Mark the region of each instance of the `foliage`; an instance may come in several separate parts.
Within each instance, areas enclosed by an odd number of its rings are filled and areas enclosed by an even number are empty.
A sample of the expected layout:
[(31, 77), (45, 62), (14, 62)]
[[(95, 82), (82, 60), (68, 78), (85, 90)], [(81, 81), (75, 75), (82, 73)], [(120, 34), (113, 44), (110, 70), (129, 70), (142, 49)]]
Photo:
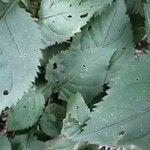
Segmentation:
[(0, 149), (5, 150), (92, 150), (98, 150), (103, 146), (129, 149), (131, 144), (133, 149), (150, 150), (150, 128), (149, 124), (150, 120), (150, 71), (149, 67), (150, 61), (150, 0), (69, 0), (0, 0), (0, 113)]

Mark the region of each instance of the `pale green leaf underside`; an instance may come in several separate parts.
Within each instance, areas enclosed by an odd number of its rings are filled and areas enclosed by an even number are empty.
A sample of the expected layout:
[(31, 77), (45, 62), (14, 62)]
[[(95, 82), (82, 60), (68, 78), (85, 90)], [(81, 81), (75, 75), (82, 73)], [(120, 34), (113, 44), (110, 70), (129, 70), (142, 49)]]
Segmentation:
[[(132, 35), (130, 39), (128, 36), (130, 31), (131, 31), (128, 17), (125, 15), (126, 9), (125, 11), (125, 6), (122, 0), (116, 3), (103, 12), (102, 16), (99, 16), (94, 19), (90, 25), (91, 29), (87, 27), (84, 28), (83, 32), (75, 37), (71, 48), (67, 51), (61, 53), (50, 59), (47, 69), (47, 78), (55, 91), (60, 91), (60, 98), (66, 100), (73, 94), (77, 93), (77, 92), (81, 93), (86, 102), (90, 102), (101, 90), (104, 83), (106, 77), (110, 59), (116, 50), (119, 54), (123, 51), (129, 51), (132, 44)], [(113, 59), (118, 59), (117, 56)]]
[[(106, 52), (107, 50), (108, 49), (103, 49), (102, 53), (97, 50), (92, 54), (93, 53), (88, 51), (72, 50), (64, 52), (63, 52), (58, 55), (51, 60), (50, 61), (47, 68), (48, 69), (47, 76), (48, 79), (51, 85), (58, 91), (60, 91), (60, 98), (64, 100), (68, 100), (69, 97), (73, 94), (79, 91), (84, 97), (88, 102), (99, 93), (103, 84), (107, 71), (106, 72), (107, 67), (109, 64), (109, 60), (114, 51), (110, 51)], [(57, 66), (57, 69), (53, 69), (53, 67), (56, 62)]]
[(80, 32), (80, 28), (86, 24), (93, 15), (98, 9), (103, 9), (104, 7), (105, 6), (111, 2), (111, 0), (85, 0), (87, 1), (79, 0), (72, 0), (68, 1), (64, 0), (43, 0), (41, 4), (41, 8), (39, 14), (40, 18), (39, 22), (41, 26), (42, 32), (45, 38), (45, 44), (52, 45), (56, 43), (56, 42), (59, 43), (67, 40), (75, 34), (75, 33)]
[(67, 115), (70, 116), (75, 119), (79, 122), (81, 123), (79, 124), (84, 124), (89, 118), (90, 111), (81, 95), (82, 94), (76, 93), (78, 94), (74, 94), (68, 101), (67, 110)]
[(3, 150), (11, 150), (11, 146), (10, 143), (6, 137), (2, 135), (0, 135), (0, 149)]
[(40, 30), (39, 32), (38, 26), (30, 16), (22, 9), (16, 6), (11, 9), (7, 15), (1, 19), (0, 20), (0, 111), (6, 107), (16, 103), (23, 95), (25, 90), (26, 92), (31, 84), (31, 81), (34, 81), (34, 79), (38, 70), (39, 60), (42, 56), (40, 50), (43, 46), (42, 44)]
[(72, 118), (69, 116), (67, 117), (63, 120), (63, 127), (61, 133), (63, 135), (67, 138), (71, 139), (75, 139), (73, 138), (75, 137), (79, 134), (81, 134), (79, 133), (83, 130), (82, 129), (83, 124), (79, 123), (76, 119)]
[[(78, 149), (80, 146), (81, 145), (77, 143), (72, 141), (73, 137), (81, 132), (82, 128), (80, 128), (84, 125), (85, 121), (89, 119), (89, 116), (90, 112), (82, 97), (78, 92), (77, 94), (75, 94), (71, 97), (67, 106), (66, 118), (64, 119), (61, 134), (59, 137), (47, 143), (48, 147), (47, 150), (67, 150)], [(52, 119), (52, 117), (53, 116), (50, 116), (48, 117)], [(53, 119), (54, 121), (55, 119), (55, 118)], [(42, 124), (42, 119), (41, 122)]]
[(33, 87), (28, 93), (24, 94), (24, 95), (20, 101), (18, 101), (18, 103), (10, 109), (8, 115), (7, 124), (8, 130), (23, 130), (23, 129), (31, 127), (39, 118), (42, 115), (43, 107), (44, 109), (45, 99), (43, 95), (40, 91), (41, 90), (37, 90)]
[(150, 128), (149, 124), (150, 118), (150, 91), (149, 93), (150, 85), (150, 67), (149, 69), (150, 61), (150, 54), (146, 55), (139, 57), (141, 58), (136, 58), (132, 60), (127, 63), (113, 80), (114, 85), (112, 87), (108, 92), (108, 96), (105, 97), (102, 103), (97, 104), (97, 107), (91, 115), (91, 120), (88, 121), (86, 126), (81, 134), (78, 139), (88, 141), (92, 143), (102, 144), (116, 145), (120, 145), (133, 144), (143, 148), (143, 150), (150, 150)]

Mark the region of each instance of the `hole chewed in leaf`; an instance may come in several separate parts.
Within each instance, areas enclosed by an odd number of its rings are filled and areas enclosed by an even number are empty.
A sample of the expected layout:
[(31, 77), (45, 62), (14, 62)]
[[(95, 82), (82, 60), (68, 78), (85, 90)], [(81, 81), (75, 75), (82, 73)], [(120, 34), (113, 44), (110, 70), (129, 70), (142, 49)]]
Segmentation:
[(4, 94), (5, 96), (9, 94), (8, 90), (4, 90), (3, 92), (3, 96)]
[(53, 65), (53, 69), (57, 69), (57, 63), (54, 63)]
[(88, 13), (87, 13), (80, 15), (80, 18), (84, 18), (88, 16)]
[(92, 29), (92, 27), (90, 25), (88, 28), (88, 31)]
[(71, 14), (70, 16), (69, 14), (68, 18), (72, 18)]
[(125, 133), (125, 131), (120, 131), (119, 134), (119, 136), (123, 136)]

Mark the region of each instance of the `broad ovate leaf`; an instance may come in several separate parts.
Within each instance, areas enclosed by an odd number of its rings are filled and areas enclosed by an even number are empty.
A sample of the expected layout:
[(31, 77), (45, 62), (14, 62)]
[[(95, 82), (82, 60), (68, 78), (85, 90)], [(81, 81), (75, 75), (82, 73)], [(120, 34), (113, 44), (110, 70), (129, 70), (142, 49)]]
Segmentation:
[(130, 52), (130, 48), (132, 44), (132, 37), (128, 37), (131, 30), (130, 27), (129, 19), (126, 15), (126, 10), (124, 2), (121, 0), (119, 0), (109, 7), (103, 12), (102, 16), (98, 16), (94, 19), (92, 21), (89, 26), (84, 28), (82, 33), (77, 35), (74, 39), (71, 47), (68, 51), (62, 52), (50, 59), (47, 68), (47, 78), (49, 82), (52, 86), (54, 91), (60, 92), (59, 97), (64, 100), (68, 100), (71, 95), (79, 92), (88, 104), (101, 90), (106, 78), (108, 67), (111, 64), (109, 63), (114, 52), (118, 53), (114, 56), (113, 63), (117, 60), (124, 51)]
[(85, 102), (80, 93), (76, 93), (78, 94), (75, 94), (69, 99), (67, 107), (67, 115), (70, 116), (75, 119), (82, 124), (86, 122), (89, 118), (90, 111), (88, 107)]
[(0, 135), (0, 149), (3, 150), (11, 150), (11, 146), (10, 143), (6, 137), (2, 135)]
[[(23, 95), (25, 91), (27, 91), (32, 81), (34, 81), (35, 76), (38, 71), (39, 60), (42, 56), (40, 50), (43, 46), (41, 39), (42, 36), (41, 36), (40, 32), (39, 27), (30, 16), (29, 14), (22, 9), (15, 5), (16, 0), (13, 1), (11, 0), (10, 1), (11, 4), (7, 3), (4, 5), (1, 6), (2, 1), (1, 3), (0, 1), (0, 7), (2, 7), (3, 6), (2, 11), (4, 12), (0, 13), (1, 17), (0, 18), (0, 111), (6, 107), (6, 106), (10, 106), (16, 103)], [(7, 7), (7, 11), (5, 10)]]
[(57, 44), (56, 44), (52, 46), (48, 47), (44, 50), (42, 51), (43, 57), (42, 61), (41, 59), (40, 61), (42, 66), (46, 66), (48, 64), (49, 60), (50, 59), (55, 55), (62, 51), (67, 50), (65, 49), (69, 49), (67, 48), (71, 45), (70, 44), (66, 42), (67, 43), (63, 42), (65, 43)]
[(79, 135), (77, 139), (88, 141), (92, 143), (103, 145), (135, 145), (139, 146), (143, 150), (150, 150), (150, 128), (149, 124), (150, 120), (150, 91), (149, 93), (150, 85), (150, 67), (149, 69), (150, 63), (150, 53), (147, 54), (138, 58), (134, 58), (127, 63), (113, 80), (112, 82), (114, 83), (111, 89), (107, 93), (109, 94), (105, 97), (103, 102), (97, 104), (97, 108), (91, 114), (91, 119), (87, 122), (87, 126), (85, 127), (83, 132)]
[(39, 16), (40, 17), (39, 22), (40, 23), (42, 32), (45, 38), (45, 44), (52, 45), (56, 43), (56, 42), (59, 43), (67, 40), (75, 34), (75, 33), (80, 32), (80, 28), (86, 24), (93, 15), (98, 9), (103, 9), (104, 7), (105, 6), (111, 2), (111, 0), (85, 0), (87, 1), (79, 0), (68, 0), (70, 1), (64, 0), (42, 0)]
[(82, 126), (84, 126), (86, 121), (89, 119), (90, 111), (81, 95), (82, 94), (77, 93), (73, 95), (72, 95), (68, 101), (66, 116), (66, 117), (63, 122), (62, 135), (65, 135), (65, 137), (72, 138), (76, 135), (80, 133), (82, 129)]
[(35, 87), (32, 87), (29, 92), (24, 94), (24, 95), (20, 101), (18, 101), (18, 103), (10, 109), (8, 115), (7, 124), (8, 130), (20, 130), (31, 127), (34, 123), (38, 121), (39, 118), (42, 114), (45, 102), (45, 99), (43, 95), (39, 89), (37, 91)]

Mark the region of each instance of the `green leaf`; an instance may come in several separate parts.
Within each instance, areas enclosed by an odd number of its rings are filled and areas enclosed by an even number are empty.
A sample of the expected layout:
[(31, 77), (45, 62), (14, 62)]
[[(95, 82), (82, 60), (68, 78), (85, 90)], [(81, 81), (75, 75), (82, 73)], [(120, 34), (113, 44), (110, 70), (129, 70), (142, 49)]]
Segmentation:
[(17, 7), (16, 6), (19, 0), (0, 0), (0, 20), (6, 17), (13, 7)]
[(43, 59), (40, 61), (42, 66), (46, 66), (48, 64), (49, 60), (50, 59), (55, 55), (59, 53), (61, 51), (65, 50), (70, 46), (69, 43), (62, 43), (60, 44), (56, 44), (47, 48), (46, 49), (42, 51), (43, 55)]
[(36, 137), (33, 137), (25, 134), (23, 135), (15, 136), (15, 137), (12, 141), (12, 150), (45, 150), (46, 148), (46, 147), (45, 143), (37, 140)]
[[(84, 124), (89, 118), (90, 111), (89, 110), (82, 97), (79, 93), (77, 93), (71, 97), (67, 106), (66, 118), (64, 119), (61, 134), (58, 138), (51, 140), (53, 141), (48, 142), (48, 149), (46, 150), (60, 150), (58, 149), (65, 150), (78, 149), (86, 145), (84, 142), (74, 142), (70, 139), (73, 139), (73, 137), (80, 133)], [(48, 132), (52, 134), (56, 129), (51, 127), (51, 124), (53, 118), (53, 123), (56, 119), (54, 115), (53, 117), (51, 112), (51, 116), (49, 112), (49, 116), (47, 116), (47, 120), (49, 117), (51, 121), (49, 122), (47, 122), (47, 134)], [(60, 110), (62, 109), (58, 108), (54, 111), (60, 112), (58, 113), (62, 114)], [(41, 118), (41, 123), (42, 123), (46, 120), (42, 119)], [(49, 109), (50, 110), (53, 108)], [(49, 129), (48, 127), (49, 124)], [(52, 130), (53, 128), (53, 132)], [(50, 131), (52, 132), (49, 132)]]
[(90, 24), (83, 29), (81, 33), (77, 34), (78, 35), (73, 38), (73, 42), (71, 44), (72, 48), (75, 49), (77, 48), (83, 50), (88, 50), (99, 49), (99, 51), (101, 47), (103, 48), (114, 49), (114, 48), (121, 53), (125, 51), (129, 51), (130, 52), (131, 51), (127, 49), (133, 46), (133, 37), (130, 22), (129, 17), (125, 14), (126, 12), (126, 7), (124, 3), (124, 1), (120, 0), (121, 1), (116, 0), (118, 1), (116, 2), (103, 11), (102, 14), (91, 20)]
[(144, 0), (126, 0), (127, 2), (127, 7), (130, 14), (139, 14), (143, 15), (143, 4)]
[(28, 93), (24, 94), (24, 95), (21, 100), (16, 104), (18, 105), (13, 106), (10, 110), (8, 114), (7, 124), (8, 128), (8, 130), (20, 130), (31, 127), (34, 123), (38, 121), (39, 117), (42, 115), (43, 107), (44, 109), (45, 100), (43, 95), (40, 90), (36, 90), (36, 89), (34, 86)]
[(2, 2), (7, 3), (11, 0), (1, 0)]
[(150, 85), (150, 67), (149, 69), (150, 61), (150, 53), (147, 54), (138, 58), (135, 58), (127, 63), (113, 80), (113, 85), (111, 89), (107, 93), (109, 94), (105, 97), (103, 102), (97, 104), (97, 107), (91, 115), (91, 119), (87, 123), (87, 125), (77, 139), (88, 141), (92, 143), (103, 145), (107, 144), (108, 145), (129, 145), (133, 144), (138, 146), (146, 150), (150, 149), (150, 128), (149, 124), (150, 118), (150, 91), (149, 93)]
[(41, 119), (40, 120), (40, 126), (42, 130), (45, 134), (50, 136), (51, 137), (55, 137), (59, 135), (61, 131), (62, 125), (62, 120), (64, 119), (65, 115), (65, 109), (60, 105), (55, 104), (51, 104), (47, 106), (45, 110)]
[[(60, 98), (64, 100), (68, 100), (68, 96), (69, 98), (73, 93), (80, 92), (84, 95), (84, 97), (88, 102), (99, 93), (100, 90), (106, 76), (107, 70), (106, 72), (107, 67), (109, 64), (109, 60), (114, 51), (110, 51), (106, 52), (108, 50), (107, 49), (102, 49), (104, 50), (100, 53), (97, 49), (92, 55), (92, 52), (87, 51), (73, 50), (61, 53), (52, 59), (48, 65), (47, 70), (47, 79), (49, 80), (49, 84), (50, 84), (57, 90), (55, 91), (60, 91), (59, 99)], [(54, 67), (56, 66), (57, 68)]]
[(61, 134), (64, 135), (66, 136), (64, 137), (72, 138), (76, 135), (80, 133), (82, 129), (82, 126), (84, 126), (86, 121), (89, 119), (90, 111), (81, 95), (82, 94), (76, 93), (78, 94), (74, 94), (68, 101), (66, 116), (66, 117), (63, 122), (63, 126)]
[(47, 84), (48, 83), (44, 81), (44, 82), (39, 81), (39, 82), (35, 84), (36, 88), (36, 92), (37, 90), (40, 94), (41, 92), (45, 98), (46, 101), (51, 95), (52, 93), (51, 85)]
[[(120, 53), (127, 52), (131, 52), (132, 36), (130, 27), (129, 18), (125, 14), (126, 11), (124, 2), (121, 0), (109, 7), (103, 12), (102, 16), (98, 16), (90, 23), (89, 27), (85, 27), (82, 33), (76, 36), (74, 39), (72, 46), (68, 51), (62, 52), (50, 59), (49, 63), (47, 67), (47, 78), (49, 82), (52, 86), (54, 91), (60, 92), (59, 98), (66, 100), (73, 94), (77, 93), (77, 92), (81, 93), (86, 102), (90, 102), (101, 90), (106, 78), (108, 66), (110, 65), (109, 62), (111, 58), (115, 51), (118, 55), (114, 57), (113, 62), (117, 60)], [(128, 36), (131, 35), (131, 38)]]
[(9, 107), (17, 102), (29, 88), (36, 75), (38, 71), (39, 60), (42, 56), (40, 49), (44, 47), (42, 43), (41, 38), (42, 37), (40, 32), (39, 27), (30, 16), (29, 14), (22, 9), (16, 6), (16, 2), (15, 0), (11, 0), (10, 3), (4, 5), (1, 1), (0, 4), (0, 9), (2, 6), (2, 12), (0, 12), (1, 17), (0, 18), (0, 82), (1, 80), (0, 89), (0, 111), (6, 107), (7, 106)]
[(64, 119), (63, 123), (63, 127), (61, 133), (61, 134), (65, 136), (66, 138), (74, 140), (72, 139), (77, 136), (82, 130), (82, 128), (83, 124), (80, 124), (76, 119), (72, 118), (69, 116), (68, 117)]
[(150, 1), (148, 0), (146, 1), (148, 2), (144, 5), (145, 17), (146, 30), (148, 37), (149, 42), (150, 40)]
[(0, 149), (3, 150), (11, 150), (11, 146), (10, 143), (6, 137), (2, 135), (0, 135)]
[(61, 137), (59, 137), (55, 139), (50, 141), (51, 142), (47, 142), (46, 146), (47, 144), (47, 149), (45, 150), (72, 150), (74, 147), (76, 143), (77, 142), (74, 142), (68, 139)]
[(81, 124), (84, 124), (89, 118), (90, 111), (81, 95), (82, 94), (76, 93), (78, 94), (74, 94), (68, 101), (67, 110), (67, 116), (70, 116), (75, 119)]
[(42, 32), (45, 38), (45, 43), (49, 45), (52, 45), (56, 43), (60, 43), (67, 40), (75, 34), (75, 33), (80, 32), (80, 28), (86, 24), (93, 15), (98, 9), (102, 9), (112, 1), (113, 0), (92, 0), (94, 1), (88, 0), (72, 0), (68, 1), (64, 0), (60, 1), (58, 0), (52, 1), (54, 0), (43, 0), (41, 4), (41, 7), (39, 15), (40, 17), (39, 22), (41, 26)]

